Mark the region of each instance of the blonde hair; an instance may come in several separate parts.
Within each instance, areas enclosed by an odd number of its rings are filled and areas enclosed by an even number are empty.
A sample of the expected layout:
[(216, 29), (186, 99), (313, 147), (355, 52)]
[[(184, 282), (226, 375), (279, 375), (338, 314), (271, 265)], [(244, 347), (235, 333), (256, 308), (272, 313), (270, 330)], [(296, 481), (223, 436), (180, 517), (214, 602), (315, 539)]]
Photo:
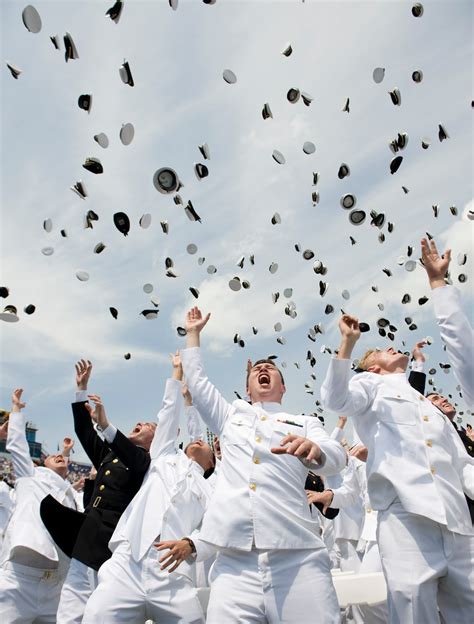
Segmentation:
[(368, 350), (367, 350), (359, 361), (358, 365), (358, 369), (366, 371), (369, 367), (370, 365), (368, 361), (372, 354), (377, 352), (379, 350), (377, 349), (370, 349)]

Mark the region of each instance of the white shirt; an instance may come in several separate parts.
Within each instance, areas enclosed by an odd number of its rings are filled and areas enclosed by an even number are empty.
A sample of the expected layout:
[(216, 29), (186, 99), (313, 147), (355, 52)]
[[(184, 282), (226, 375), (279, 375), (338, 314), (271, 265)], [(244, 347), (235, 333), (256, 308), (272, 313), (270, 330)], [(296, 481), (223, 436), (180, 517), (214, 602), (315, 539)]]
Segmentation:
[(7, 485), (2, 479), (0, 482), (0, 540), (2, 539), (5, 530), (7, 526), (14, 507), (14, 489)]
[(349, 456), (347, 465), (342, 474), (342, 482), (340, 483), (332, 480), (336, 477), (326, 477), (326, 487), (333, 490), (333, 499), (330, 506), (332, 508), (340, 509), (339, 514), (333, 519), (335, 535), (335, 539), (359, 540), (363, 526), (364, 512), (363, 500), (357, 475), (355, 459)]
[(6, 449), (11, 453), (14, 472), (16, 477), (15, 490), (15, 507), (6, 531), (2, 554), (2, 562), (8, 560), (36, 567), (55, 567), (64, 555), (60, 552), (40, 518), (40, 503), (50, 493), (60, 504), (76, 509), (75, 493), (70, 483), (48, 468), (44, 467), (35, 468), (31, 459), (25, 433), (26, 420), (24, 412), (14, 412), (10, 414)]
[[(222, 458), (216, 482), (215, 492), (204, 517), (200, 539), (216, 546), (249, 551), (254, 547), (261, 549), (302, 549), (324, 547), (319, 534), (319, 523), (311, 517), (304, 486), (309, 467), (319, 474), (334, 474), (345, 467), (345, 452), (338, 442), (330, 439), (317, 418), (287, 414), (279, 403), (255, 403), (251, 405), (241, 399), (229, 404), (210, 382), (204, 372), (199, 348), (190, 348), (180, 351), (184, 371), (193, 401), (210, 430), (219, 436), (222, 450)], [(290, 455), (278, 455), (271, 453), (270, 448), (279, 446), (282, 439), (287, 433), (306, 437), (318, 444), (325, 456), (324, 465), (310, 464)]]
[(350, 360), (332, 358), (326, 378), (321, 389), (321, 397), (326, 408), (338, 413), (345, 413), (353, 417), (356, 431), (364, 445), (368, 446), (367, 475), (369, 496), (374, 509), (385, 510), (397, 497), (406, 511), (424, 516), (442, 524), (452, 531), (463, 534), (472, 534), (473, 530), (465, 497), (463, 491), (470, 497), (474, 497), (474, 460), (468, 456), (456, 432), (446, 417), (422, 395), (410, 386), (404, 374), (379, 374), (368, 372), (360, 373), (350, 379)]
[(440, 330), (440, 334), (446, 348), (454, 373), (460, 384), (465, 402), (470, 409), (474, 409), (474, 341), (473, 330), (466, 315), (462, 309), (459, 290), (451, 286), (446, 286), (433, 289), (431, 293), (436, 317)]
[[(178, 434), (181, 403), (181, 382), (169, 379), (166, 384), (163, 406), (158, 415), (158, 423), (150, 451), (151, 465), (140, 489), (122, 515), (108, 546), (112, 551), (123, 541), (129, 542), (133, 559), (140, 562), (150, 547), (159, 537), (161, 541), (177, 540), (190, 535), (199, 526), (210, 495), (210, 488), (203, 476), (203, 470), (197, 462), (189, 459), (182, 450), (176, 448), (175, 444)], [(190, 567), (185, 561), (176, 572), (191, 577)]]

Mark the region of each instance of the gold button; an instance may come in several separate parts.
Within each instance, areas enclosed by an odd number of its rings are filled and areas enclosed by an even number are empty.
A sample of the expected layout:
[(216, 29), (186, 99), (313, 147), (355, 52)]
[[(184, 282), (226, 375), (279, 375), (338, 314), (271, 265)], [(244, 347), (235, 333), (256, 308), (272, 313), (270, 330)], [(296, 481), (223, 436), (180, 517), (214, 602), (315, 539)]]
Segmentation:
[(105, 471), (105, 476), (109, 476), (111, 473), (111, 472), (109, 469)]
[(266, 415), (262, 415), (260, 418), (262, 422), (263, 421), (267, 420), (267, 416)]
[(430, 421), (429, 420), (429, 418), (426, 414), (424, 417), (423, 415), (423, 420), (426, 422)]
[(261, 437), (257, 435), (255, 438), (255, 441), (258, 443), (262, 442), (261, 441)]
[(112, 463), (118, 463), (119, 459), (118, 461), (118, 458), (114, 458), (112, 461)]
[(367, 508), (366, 512), (367, 510), (367, 513), (371, 513), (372, 511), (372, 509), (371, 508)]
[(260, 462), (260, 461), (259, 457), (254, 457), (253, 459), (253, 463), (255, 464), (259, 464)]
[(249, 488), (254, 491), (255, 491), (257, 486), (256, 483), (253, 482), (249, 484)]
[(100, 485), (99, 490), (102, 491), (105, 489), (105, 485), (101, 484), (103, 485)]
[(419, 400), (423, 401), (424, 400), (424, 396), (420, 394), (419, 396)]
[(426, 440), (426, 444), (428, 447), (432, 447), (432, 440)]
[(435, 468), (431, 468), (431, 473), (434, 475), (436, 472)]

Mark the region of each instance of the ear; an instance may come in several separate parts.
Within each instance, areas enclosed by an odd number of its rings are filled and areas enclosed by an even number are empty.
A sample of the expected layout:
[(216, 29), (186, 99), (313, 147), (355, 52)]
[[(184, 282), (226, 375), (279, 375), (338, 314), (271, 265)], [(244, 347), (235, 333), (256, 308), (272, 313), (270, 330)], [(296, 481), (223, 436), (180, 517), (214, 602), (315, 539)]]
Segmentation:
[(286, 393), (286, 389), (285, 385), (282, 384), (282, 395)]
[(380, 366), (374, 365), (367, 368), (367, 372), (380, 373), (381, 369)]

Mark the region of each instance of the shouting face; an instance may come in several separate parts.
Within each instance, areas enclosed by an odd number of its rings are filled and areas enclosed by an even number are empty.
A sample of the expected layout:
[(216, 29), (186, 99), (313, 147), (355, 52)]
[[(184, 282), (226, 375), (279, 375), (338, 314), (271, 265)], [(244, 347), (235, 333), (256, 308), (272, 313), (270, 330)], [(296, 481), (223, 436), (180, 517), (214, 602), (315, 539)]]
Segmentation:
[(282, 397), (286, 390), (284, 385), (282, 376), (279, 370), (272, 361), (261, 360), (255, 363), (250, 369), (247, 381), (247, 391), (252, 403), (259, 402), (274, 402), (281, 403)]

